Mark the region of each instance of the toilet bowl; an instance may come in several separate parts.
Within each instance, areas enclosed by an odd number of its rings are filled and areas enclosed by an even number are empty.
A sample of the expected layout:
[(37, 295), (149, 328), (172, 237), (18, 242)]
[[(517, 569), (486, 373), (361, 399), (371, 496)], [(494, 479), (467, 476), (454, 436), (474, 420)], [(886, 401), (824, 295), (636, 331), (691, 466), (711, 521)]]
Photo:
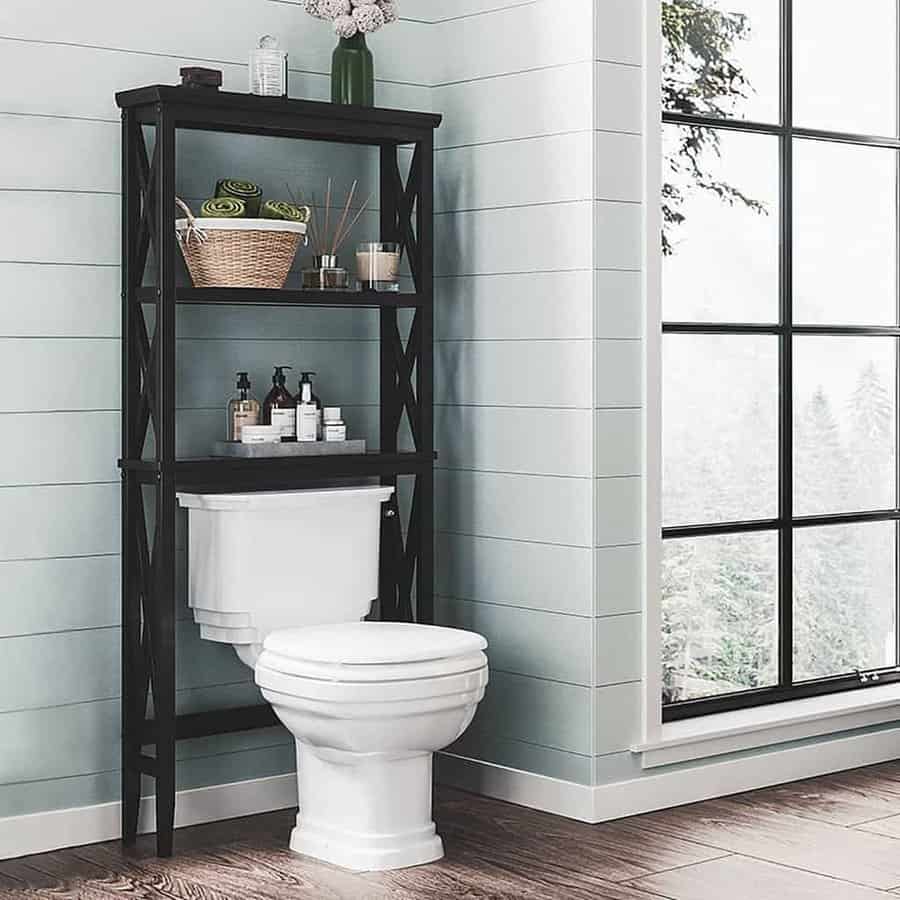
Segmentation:
[(189, 602), (204, 638), (233, 645), (241, 660), (253, 668), (261, 693), (296, 741), (300, 811), (289, 842), (292, 850), (355, 870), (382, 870), (421, 864), (441, 858), (444, 850), (431, 817), (432, 755), (458, 738), (470, 724), (489, 679), (484, 637), (458, 629), (406, 623), (362, 622), (377, 594), (379, 533), (382, 505), (393, 493), (393, 488), (363, 486), (274, 493), (236, 494), (178, 494), (179, 503), (189, 511)]
[(293, 850), (354, 870), (381, 870), (416, 865), (439, 859), (444, 851), (431, 816), (432, 754), (456, 740), (471, 722), (488, 680), (485, 638), (471, 632), (415, 624), (362, 622), (283, 630), (270, 633), (254, 671), (263, 695), (297, 742), (300, 809), (290, 842)]

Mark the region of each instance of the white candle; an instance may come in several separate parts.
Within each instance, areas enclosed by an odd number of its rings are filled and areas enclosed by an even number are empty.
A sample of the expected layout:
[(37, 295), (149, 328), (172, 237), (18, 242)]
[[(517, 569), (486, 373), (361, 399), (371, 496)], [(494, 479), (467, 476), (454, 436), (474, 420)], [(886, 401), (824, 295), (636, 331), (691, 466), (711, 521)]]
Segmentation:
[(356, 257), (358, 279), (365, 284), (377, 282), (396, 282), (398, 276), (400, 256), (399, 251), (375, 249), (357, 250)]

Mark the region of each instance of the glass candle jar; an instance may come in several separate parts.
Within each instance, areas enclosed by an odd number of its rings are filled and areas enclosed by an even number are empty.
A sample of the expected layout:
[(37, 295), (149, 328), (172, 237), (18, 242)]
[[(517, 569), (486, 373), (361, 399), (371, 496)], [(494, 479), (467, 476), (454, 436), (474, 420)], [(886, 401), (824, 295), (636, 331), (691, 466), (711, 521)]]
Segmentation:
[(399, 290), (400, 245), (396, 243), (367, 242), (358, 245), (356, 253), (357, 277), (360, 289), (364, 291), (391, 292)]
[(259, 39), (259, 45), (251, 52), (249, 62), (249, 89), (252, 94), (263, 96), (286, 96), (288, 91), (287, 84), (287, 55), (281, 50), (277, 39), (268, 34)]

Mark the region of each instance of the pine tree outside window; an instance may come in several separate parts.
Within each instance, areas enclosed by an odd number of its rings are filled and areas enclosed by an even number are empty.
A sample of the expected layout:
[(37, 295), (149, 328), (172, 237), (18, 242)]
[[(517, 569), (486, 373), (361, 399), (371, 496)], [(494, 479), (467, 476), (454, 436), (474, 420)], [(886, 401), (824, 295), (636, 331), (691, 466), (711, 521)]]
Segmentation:
[(897, 0), (869, 0), (859, 9), (813, 0), (663, 0), (662, 379), (662, 630), (663, 718), (668, 720), (899, 681), (898, 576), (900, 506), (897, 444), (900, 365), (900, 224), (900, 136)]

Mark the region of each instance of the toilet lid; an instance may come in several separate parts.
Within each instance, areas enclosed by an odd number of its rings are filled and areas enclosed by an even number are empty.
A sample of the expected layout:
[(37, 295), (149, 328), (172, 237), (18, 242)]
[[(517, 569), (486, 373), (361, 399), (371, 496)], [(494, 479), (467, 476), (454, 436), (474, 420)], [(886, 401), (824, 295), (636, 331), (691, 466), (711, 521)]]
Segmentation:
[(354, 666), (399, 664), (451, 659), (475, 654), (487, 648), (487, 641), (479, 634), (459, 629), (408, 623), (382, 622), (355, 622), (277, 630), (269, 634), (265, 641), (264, 649), (282, 658), (317, 663)]

